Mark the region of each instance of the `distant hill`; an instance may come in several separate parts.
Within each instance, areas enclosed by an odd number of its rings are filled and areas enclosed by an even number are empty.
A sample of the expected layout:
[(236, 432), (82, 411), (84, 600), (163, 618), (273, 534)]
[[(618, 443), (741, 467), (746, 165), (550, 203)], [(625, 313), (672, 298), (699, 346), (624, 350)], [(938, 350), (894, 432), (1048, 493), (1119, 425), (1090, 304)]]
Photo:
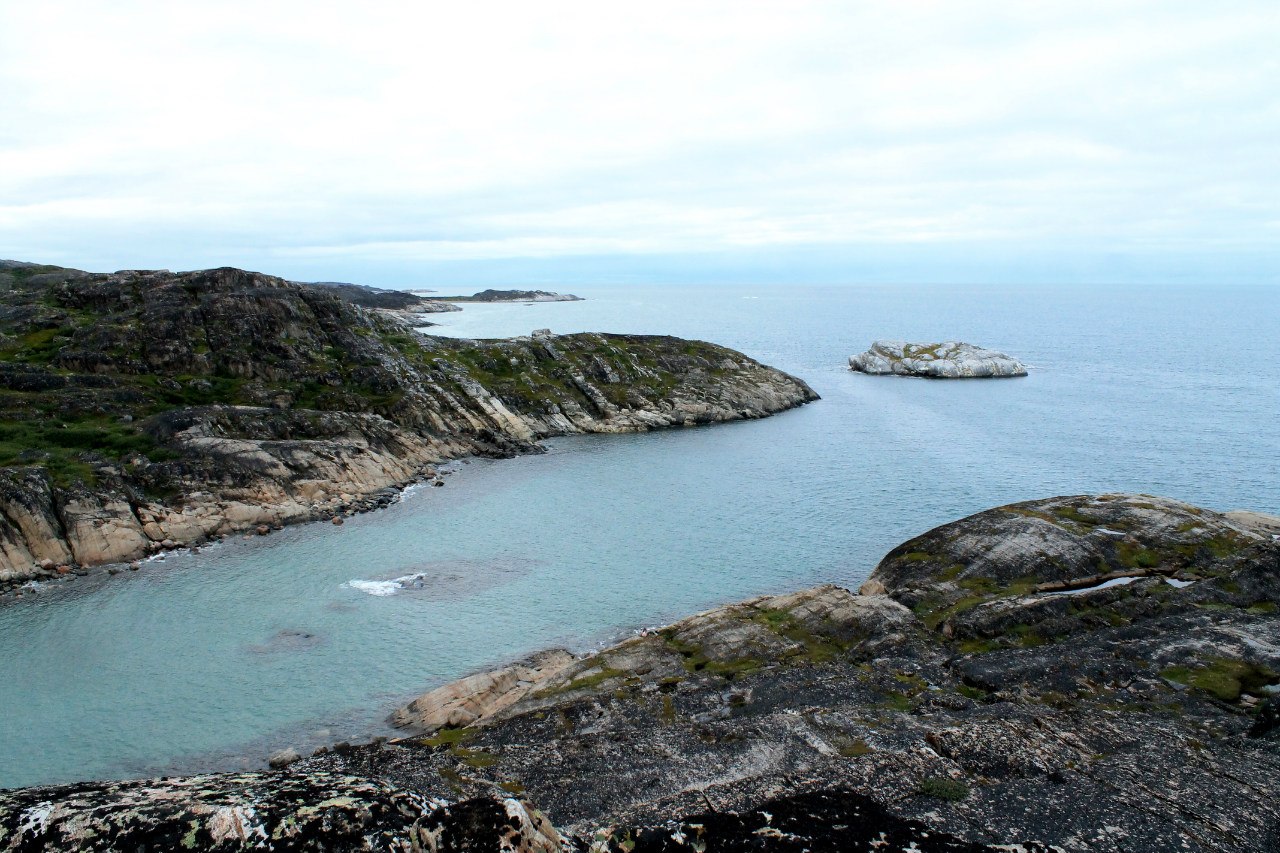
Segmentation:
[(340, 282), (294, 282), (304, 286), (320, 288), (330, 291), (345, 301), (362, 307), (423, 313), (435, 313), (459, 309), (440, 300), (429, 300), (420, 295), (405, 291), (377, 288), (371, 286)]

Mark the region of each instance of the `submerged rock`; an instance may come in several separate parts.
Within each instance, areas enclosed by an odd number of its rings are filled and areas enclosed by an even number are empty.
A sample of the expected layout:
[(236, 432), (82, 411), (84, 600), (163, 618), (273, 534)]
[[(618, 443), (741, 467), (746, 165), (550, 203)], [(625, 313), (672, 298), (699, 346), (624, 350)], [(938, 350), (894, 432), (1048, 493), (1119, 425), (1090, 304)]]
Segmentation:
[(851, 370), (876, 375), (899, 375), (932, 378), (970, 378), (1019, 377), (1028, 375), (1025, 366), (1017, 360), (1003, 353), (960, 342), (926, 343), (921, 344), (898, 341), (875, 341), (868, 351), (850, 357), (849, 362)]

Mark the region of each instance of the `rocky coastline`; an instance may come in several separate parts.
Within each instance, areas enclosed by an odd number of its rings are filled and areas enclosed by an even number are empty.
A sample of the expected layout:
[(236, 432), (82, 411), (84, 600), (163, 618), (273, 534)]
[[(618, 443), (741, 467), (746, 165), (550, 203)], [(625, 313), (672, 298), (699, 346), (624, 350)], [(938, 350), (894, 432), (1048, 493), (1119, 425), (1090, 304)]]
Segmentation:
[(896, 375), (938, 379), (1025, 377), (1028, 371), (1021, 362), (1003, 353), (962, 342), (916, 343), (883, 340), (874, 342), (868, 351), (849, 357), (850, 370), (873, 375)]
[(407, 737), (363, 745), (338, 744), (272, 772), (26, 789), (0, 793), (0, 849), (114, 849), (141, 844), (238, 851), (270, 840), (273, 849), (603, 851), (811, 850), (970, 851), (1270, 851), (1280, 842), (1280, 519), (1255, 512), (1221, 513), (1149, 495), (1105, 494), (1051, 498), (995, 508), (930, 530), (888, 552), (858, 593), (830, 585), (718, 607), (581, 657), (555, 650), (430, 691), (395, 714)]
[(0, 269), (0, 589), (77, 573), (89, 566), (120, 563), (238, 532), (263, 533), (291, 523), (334, 519), (387, 504), (405, 484), (434, 476), (439, 463), (468, 456), (504, 456), (538, 451), (541, 438), (570, 434), (631, 432), (762, 417), (818, 399), (804, 382), (716, 344), (665, 337), (591, 334), (474, 341), (426, 336), (389, 310), (363, 307), (334, 291), (231, 268), (179, 273), (140, 270), (101, 274), (6, 261)]

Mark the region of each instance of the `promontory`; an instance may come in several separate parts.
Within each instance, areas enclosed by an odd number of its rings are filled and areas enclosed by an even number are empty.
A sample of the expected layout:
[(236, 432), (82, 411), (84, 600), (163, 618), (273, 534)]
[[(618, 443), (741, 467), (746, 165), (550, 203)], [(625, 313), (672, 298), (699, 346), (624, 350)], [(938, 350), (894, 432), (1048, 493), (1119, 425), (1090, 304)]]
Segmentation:
[(390, 501), (397, 487), (422, 476), (443, 460), (474, 454), (498, 456), (536, 450), (541, 438), (576, 433), (615, 433), (761, 417), (818, 399), (804, 382), (716, 344), (654, 336), (583, 334), (477, 341), (424, 336), (392, 312), (362, 306), (339, 288), (303, 285), (231, 267), (190, 272), (130, 271), (102, 274), (8, 261), (0, 263), (0, 587), (64, 573), (72, 566), (114, 562), (236, 531), (329, 517)]

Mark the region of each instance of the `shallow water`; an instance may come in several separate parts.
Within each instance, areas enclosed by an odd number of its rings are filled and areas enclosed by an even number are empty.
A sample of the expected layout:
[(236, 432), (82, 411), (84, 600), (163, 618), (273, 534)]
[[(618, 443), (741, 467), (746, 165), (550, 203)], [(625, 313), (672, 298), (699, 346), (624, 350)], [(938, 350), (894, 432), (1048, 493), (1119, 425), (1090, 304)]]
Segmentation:
[[(1276, 460), (1280, 453), (1280, 396), (1271, 366), (1280, 363), (1280, 297), (1266, 288), (964, 288), (612, 286), (577, 290), (587, 302), (468, 306), (461, 314), (438, 315), (438, 333), (472, 336), (519, 334), (538, 328), (674, 334), (722, 342), (807, 379), (824, 400), (763, 421), (631, 436), (556, 439), (544, 455), (456, 465), (444, 488), (411, 490), (400, 504), (339, 526), (313, 525), (148, 562), (140, 572), (78, 580), (0, 608), (6, 678), (0, 682), (0, 786), (259, 765), (270, 750), (382, 733), (382, 718), (403, 699), (468, 671), (556, 643), (581, 648), (721, 602), (828, 581), (856, 586), (890, 547), (928, 528), (993, 505), (1056, 494), (1118, 490), (1158, 493), (1214, 508), (1280, 512)], [(846, 357), (878, 337), (967, 340), (1019, 355), (1034, 369), (1027, 379), (957, 382), (865, 377), (845, 370)]]

